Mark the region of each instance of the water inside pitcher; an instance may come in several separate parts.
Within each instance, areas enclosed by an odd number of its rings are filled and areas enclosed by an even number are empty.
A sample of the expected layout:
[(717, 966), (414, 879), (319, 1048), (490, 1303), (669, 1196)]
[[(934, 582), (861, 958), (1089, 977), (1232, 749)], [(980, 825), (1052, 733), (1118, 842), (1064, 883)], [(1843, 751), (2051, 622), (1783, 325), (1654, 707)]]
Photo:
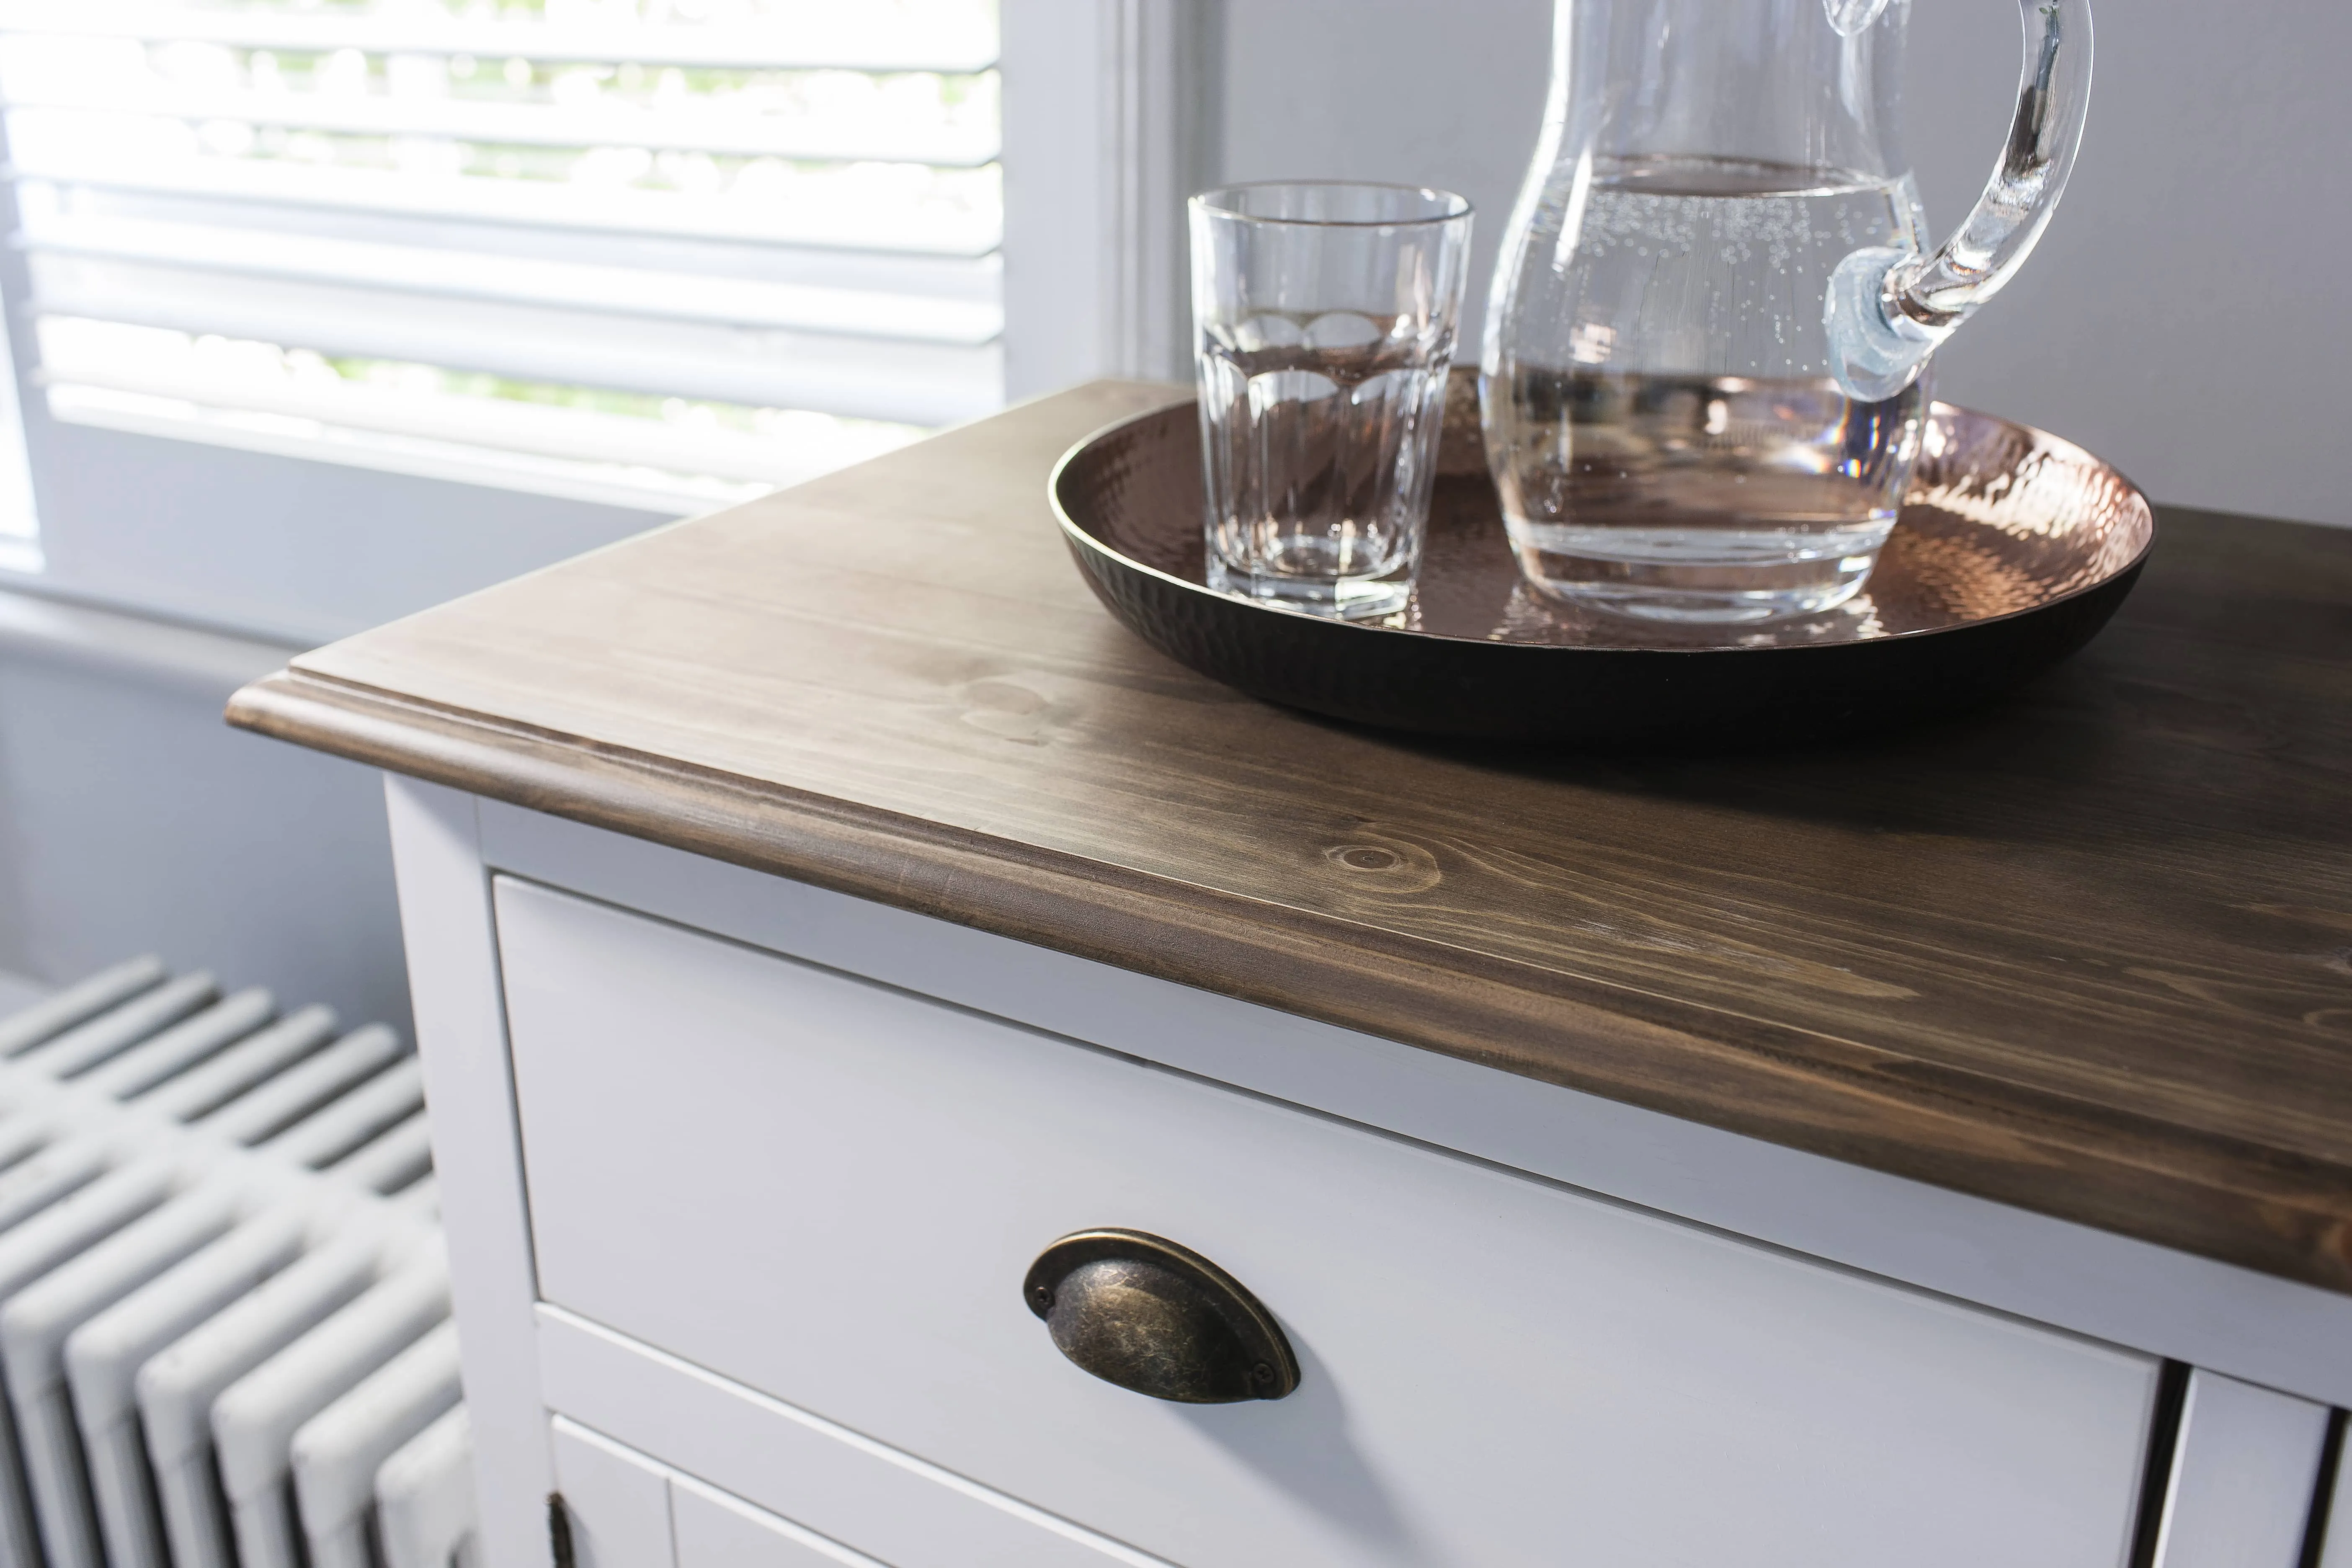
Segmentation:
[(1700, 622), (1757, 621), (1831, 609), (1859, 591), (1892, 529), (1923, 437), (1931, 352), (2012, 273), (2048, 221), (2078, 141), (2088, 89), (2090, 26), (2086, 0), (2023, 0), (2027, 52), (2017, 117), (1984, 196), (1963, 227), (1933, 254), (1898, 134), (1906, 0), (1559, 0), (1547, 124), (1496, 271), (1481, 368), (1486, 445), (1513, 545), (1530, 583), (1551, 596), (1635, 617)]

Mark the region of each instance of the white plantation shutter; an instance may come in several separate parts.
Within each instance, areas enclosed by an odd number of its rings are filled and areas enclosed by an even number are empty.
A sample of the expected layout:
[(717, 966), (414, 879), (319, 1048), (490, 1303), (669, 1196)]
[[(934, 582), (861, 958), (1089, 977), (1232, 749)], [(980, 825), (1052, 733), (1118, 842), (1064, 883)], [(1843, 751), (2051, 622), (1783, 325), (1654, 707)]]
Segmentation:
[(51, 418), (683, 513), (797, 479), (998, 406), (1003, 399), (1003, 187), (994, 0), (0, 0), (0, 91), (29, 291), (12, 319), (37, 362), (32, 387)]

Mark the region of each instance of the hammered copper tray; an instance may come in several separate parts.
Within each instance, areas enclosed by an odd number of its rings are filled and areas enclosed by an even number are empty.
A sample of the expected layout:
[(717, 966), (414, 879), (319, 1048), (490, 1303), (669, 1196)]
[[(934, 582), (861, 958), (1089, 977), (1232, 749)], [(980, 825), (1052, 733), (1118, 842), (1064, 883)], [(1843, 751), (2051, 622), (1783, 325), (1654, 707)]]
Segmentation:
[(1049, 491), (1067, 543), (1094, 591), (1116, 617), (1163, 652), (1213, 678), (1265, 700), (1349, 721), (1430, 734), (1601, 745), (1709, 746), (1822, 735), (1927, 717), (1984, 701), (2081, 648), (2129, 593), (2154, 540), (2150, 505), (2121, 474), (2080, 448), (2035, 428), (1937, 403), (1900, 520), (1864, 594), (1835, 611), (1759, 627), (1676, 628), (1563, 607), (1527, 587), (1510, 553), (1479, 439), (1473, 378), (1458, 372), (1449, 403), (1425, 554), (1412, 606), (1377, 625), (1336, 622), (1219, 594), (1204, 586), (1201, 454), (1195, 405), (1185, 402), (1121, 422), (1082, 441), (1056, 465)]

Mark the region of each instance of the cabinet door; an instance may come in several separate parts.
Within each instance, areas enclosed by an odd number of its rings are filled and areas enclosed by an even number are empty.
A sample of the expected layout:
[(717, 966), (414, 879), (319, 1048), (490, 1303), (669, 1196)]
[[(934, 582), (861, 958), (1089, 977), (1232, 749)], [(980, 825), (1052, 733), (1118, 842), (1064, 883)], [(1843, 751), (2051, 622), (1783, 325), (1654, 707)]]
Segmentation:
[[(849, 1552), (900, 1568), (1159, 1568), (1158, 1561), (1004, 1496), (548, 1306), (540, 1308), (540, 1373), (555, 1417), (559, 1468), (568, 1479), (580, 1468), (564, 1452), (565, 1439), (626, 1455), (634, 1465), (667, 1478), (664, 1529), (674, 1513), (679, 1561), (709, 1552)], [(605, 1541), (623, 1542), (600, 1558), (601, 1568), (627, 1568), (666, 1561), (650, 1550), (631, 1557), (627, 1549), (654, 1538), (651, 1530), (614, 1530), (614, 1515), (629, 1505), (591, 1493)], [(696, 1489), (732, 1512), (693, 1523), (688, 1493)], [(636, 1505), (632, 1517), (650, 1519), (653, 1510)], [(603, 1433), (626, 1437), (626, 1450)]]
[(2323, 1405), (2199, 1369), (2189, 1379), (2152, 1568), (2303, 1568), (2306, 1538), (2317, 1526), (2312, 1513), (2326, 1451), (2330, 1412)]
[(571, 1542), (572, 1568), (675, 1568), (669, 1483), (666, 1469), (595, 1433), (560, 1418), (552, 1421), (551, 1436), (556, 1482)]
[[(509, 880), (497, 900), (540, 1287), (549, 1303), (1160, 1559), (1195, 1565), (1677, 1564), (1803, 1568), (2114, 1568), (2126, 1557), (2158, 1368), (2147, 1358), (1897, 1287), (789, 960)], [(1029, 1263), (1061, 1235), (1102, 1226), (1144, 1230), (1192, 1247), (1242, 1280), (1280, 1321), (1303, 1368), (1298, 1391), (1279, 1402), (1163, 1404), (1088, 1376), (1060, 1356), (1021, 1294)]]
[(695, 1479), (560, 1415), (551, 1422), (552, 1454), (574, 1568), (890, 1568), (887, 1564)]
[(2326, 1488), (2326, 1493), (2312, 1524), (2319, 1535), (2321, 1549), (2317, 1568), (2352, 1568), (2352, 1457), (2347, 1457), (2342, 1433), (2343, 1412), (2337, 1412), (2336, 1451), (2328, 1456), (2336, 1468)]
[(677, 1568), (890, 1568), (885, 1563), (716, 1489), (683, 1479), (673, 1486)]

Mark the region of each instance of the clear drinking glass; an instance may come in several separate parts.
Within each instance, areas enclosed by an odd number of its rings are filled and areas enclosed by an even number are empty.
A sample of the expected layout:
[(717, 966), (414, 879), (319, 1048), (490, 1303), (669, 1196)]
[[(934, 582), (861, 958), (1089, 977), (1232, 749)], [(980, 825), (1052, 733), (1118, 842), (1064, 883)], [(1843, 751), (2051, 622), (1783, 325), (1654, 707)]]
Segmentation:
[(2021, 0), (2025, 61), (2011, 132), (1979, 205), (1939, 251), (1924, 251), (1920, 207), (1899, 142), (1904, 0), (1557, 0), (1553, 79), (1545, 130), (1505, 244), (1488, 313), (1480, 391), (1488, 452), (1512, 542), (1529, 582), (1552, 596), (1638, 616), (1699, 623), (1761, 620), (1830, 608), (1859, 591), (1894, 525), (1923, 432), (1928, 354), (2023, 261), (2057, 203), (2078, 142), (2091, 79), (2089, 0)]
[(1472, 210), (1466, 199), (1442, 191), (1376, 184), (1284, 183), (1234, 186), (1194, 195), (1190, 204), (1196, 352), (1206, 491), (1207, 580), (1212, 587), (1316, 614), (1359, 619), (1404, 609), (1419, 563), (1464, 284)]

